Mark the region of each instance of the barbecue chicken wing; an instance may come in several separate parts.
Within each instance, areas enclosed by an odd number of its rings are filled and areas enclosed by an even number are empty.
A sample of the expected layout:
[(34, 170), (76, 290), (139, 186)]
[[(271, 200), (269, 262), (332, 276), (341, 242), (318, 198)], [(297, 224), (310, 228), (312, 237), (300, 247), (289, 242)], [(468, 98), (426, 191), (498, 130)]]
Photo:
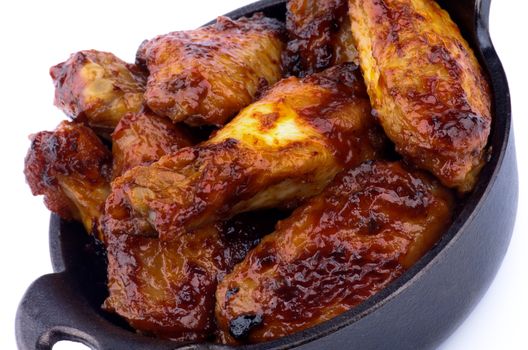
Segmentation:
[(183, 121), (191, 125), (222, 125), (244, 107), (251, 103), (259, 89), (275, 82), (281, 78), (280, 58), (283, 45), (281, 39), (282, 24), (276, 20), (257, 15), (250, 18), (232, 20), (225, 17), (219, 17), (216, 23), (196, 30), (174, 32), (157, 37), (142, 44), (138, 52), (138, 62), (146, 66), (150, 74), (148, 80), (145, 98), (149, 107), (158, 115), (170, 117), (174, 122)]
[(348, 15), (348, 0), (292, 0), (287, 3), (286, 29), (289, 40), (283, 56), (283, 65), (289, 74), (297, 76), (305, 76), (340, 63), (351, 62), (357, 63), (357, 52), (353, 44)]
[(126, 115), (120, 120), (112, 135), (113, 170), (112, 174), (114, 178), (119, 176), (128, 170), (136, 166), (143, 165), (148, 165), (158, 160), (164, 155), (174, 152), (179, 149), (185, 147), (190, 146), (194, 143), (189, 131), (182, 127), (173, 123), (167, 118), (158, 116), (147, 110), (136, 113), (130, 113)]
[(216, 313), (218, 325), (223, 332), (223, 341), (230, 343), (239, 340), (259, 342), (287, 335), (307, 328), (334, 317), (362, 302), (386, 286), (431, 248), (451, 220), (452, 200), (450, 193), (427, 175), (419, 172), (406, 170), (400, 163), (366, 162), (356, 168), (343, 172), (323, 192), (295, 210), (289, 218), (278, 223), (275, 232), (267, 236), (219, 284), (216, 295)]
[(76, 52), (66, 61), (51, 68), (50, 73), (55, 85), (55, 105), (65, 112), (70, 117), (83, 122), (93, 128), (99, 134), (108, 135), (115, 127), (121, 118), (128, 112), (138, 112), (142, 106), (146, 80), (145, 74), (137, 66), (126, 63), (110, 53), (91, 50)]
[(350, 0), (349, 7), (353, 38), (359, 53), (360, 63), (371, 102), (385, 131), (401, 154), (416, 165), (435, 174), (444, 185), (456, 188), (461, 192), (471, 191), (484, 160), (484, 150), (490, 130), (491, 120), (489, 87), (474, 54), (447, 13), (431, 0)]
[(302, 80), (293, 77), (280, 81), (260, 100), (247, 107), (232, 121), (214, 135), (209, 141), (194, 147), (184, 148), (147, 167), (136, 167), (114, 181), (111, 194), (106, 203), (104, 225), (106, 230), (158, 236), (164, 241), (212, 222), (230, 217), (237, 213), (263, 208), (270, 208), (294, 203), (319, 193), (334, 176), (346, 166), (354, 165), (377, 155), (369, 140), (372, 123), (368, 99), (356, 65), (347, 63)]
[(110, 190), (111, 154), (91, 129), (81, 124), (64, 121), (53, 132), (43, 131), (31, 136), (31, 146), (26, 156), (24, 172), (28, 183), (34, 195), (44, 195), (44, 200), (48, 209), (65, 219), (74, 219), (82, 222), (88, 233), (98, 233), (97, 222), (103, 208), (104, 202)]
[(108, 257), (108, 276), (109, 296), (104, 304), (104, 308), (117, 313), (127, 320), (130, 325), (142, 333), (180, 340), (202, 340), (211, 338), (215, 331), (214, 310), (217, 281), (230, 271), (235, 264), (241, 261), (249, 250), (257, 244), (262, 236), (272, 231), (278, 214), (270, 211), (266, 212), (244, 214), (226, 222), (206, 227), (192, 233), (188, 233), (171, 242), (163, 242), (156, 238), (137, 236), (125, 234), (106, 234), (106, 242)]

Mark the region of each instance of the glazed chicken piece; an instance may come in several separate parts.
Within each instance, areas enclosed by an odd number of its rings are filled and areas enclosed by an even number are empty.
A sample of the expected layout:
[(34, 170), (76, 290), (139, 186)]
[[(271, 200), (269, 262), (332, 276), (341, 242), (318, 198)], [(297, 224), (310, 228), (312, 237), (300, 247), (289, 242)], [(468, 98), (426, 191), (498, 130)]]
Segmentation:
[(129, 112), (137, 112), (142, 108), (146, 79), (146, 74), (136, 65), (126, 63), (111, 53), (89, 50), (76, 52), (66, 61), (51, 68), (50, 73), (55, 85), (55, 105), (65, 112), (70, 117), (91, 127), (99, 134), (106, 136), (113, 130), (123, 116)]
[(104, 226), (106, 230), (145, 235), (159, 235), (162, 240), (169, 240), (209, 223), (228, 218), (238, 213), (263, 208), (282, 207), (294, 204), (318, 193), (346, 166), (356, 165), (365, 160), (375, 158), (377, 150), (372, 147), (369, 135), (373, 129), (370, 106), (357, 66), (353, 64), (345, 64), (301, 80), (293, 77), (281, 81), (268, 91), (263, 98), (244, 109), (236, 118), (219, 131), (208, 141), (194, 147), (184, 148), (147, 167), (136, 167), (114, 181), (105, 209)]
[(286, 26), (288, 38), (287, 46), (283, 56), (283, 64), (288, 74), (302, 77), (340, 63), (351, 62), (357, 63), (357, 52), (353, 44), (348, 13), (348, 0), (290, 0), (287, 4)]
[(138, 236), (123, 234), (119, 235), (110, 234), (106, 236), (108, 263), (109, 296), (103, 306), (107, 311), (116, 312), (140, 333), (178, 340), (196, 341), (210, 339), (216, 330), (214, 316), (215, 294), (217, 283), (234, 265), (242, 260), (249, 250), (257, 244), (263, 235), (273, 231), (274, 225), (280, 213), (266, 212), (244, 214), (227, 222), (209, 226), (192, 233), (188, 233), (171, 242), (163, 242), (156, 238)]
[(485, 159), (485, 148), (490, 130), (491, 120), (489, 87), (474, 54), (447, 13), (431, 0), (350, 0), (349, 7), (353, 38), (359, 53), (360, 64), (372, 105), (387, 135), (395, 144), (398, 152), (418, 167), (428, 170), (438, 177), (444, 185), (466, 192), (472, 189)]
[(295, 210), (289, 218), (278, 223), (275, 232), (267, 236), (219, 284), (216, 295), (216, 314), (223, 341), (229, 343), (244, 341), (252, 343), (270, 340), (302, 330), (328, 320), (361, 303), (382, 289), (399, 276), (430, 249), (450, 223), (453, 204), (451, 193), (426, 174), (407, 170), (400, 163), (365, 162), (358, 167), (341, 173), (323, 192)]
[(90, 128), (78, 123), (64, 121), (53, 131), (43, 131), (31, 136), (31, 146), (25, 159), (25, 167), (24, 172), (28, 183), (34, 195), (44, 195), (44, 201), (49, 210), (68, 220), (78, 220), (82, 222), (87, 232), (99, 234), (97, 222), (102, 212), (104, 202), (110, 190), (111, 154)]
[(244, 107), (251, 103), (259, 90), (278, 81), (281, 77), (280, 59), (283, 46), (281, 39), (282, 24), (276, 20), (257, 14), (252, 17), (235, 20), (220, 16), (216, 23), (196, 30), (174, 32), (157, 37), (142, 44), (138, 52), (137, 61), (148, 69), (149, 75), (145, 97), (147, 105), (157, 114), (171, 118), (175, 122), (183, 121), (191, 125), (222, 125)]
[(124, 116), (118, 124), (112, 135), (113, 168), (112, 175), (114, 178), (120, 176), (128, 170), (136, 166), (143, 165), (148, 165), (158, 160), (164, 155), (172, 153), (181, 148), (193, 145), (195, 143), (188, 130), (179, 125), (172, 123), (169, 119), (158, 116), (147, 109), (137, 113), (130, 113)]

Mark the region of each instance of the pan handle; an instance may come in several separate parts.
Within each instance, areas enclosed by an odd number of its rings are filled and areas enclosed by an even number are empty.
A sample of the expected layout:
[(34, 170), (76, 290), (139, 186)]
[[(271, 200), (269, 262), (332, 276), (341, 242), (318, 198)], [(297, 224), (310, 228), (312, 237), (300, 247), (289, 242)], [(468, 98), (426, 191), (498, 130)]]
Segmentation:
[[(77, 312), (78, 307), (69, 303), (78, 304), (78, 300), (69, 293), (71, 288), (66, 281), (66, 276), (62, 273), (44, 275), (32, 283), (21, 300), (17, 311), (15, 327), (18, 348), (22, 350), (28, 350), (32, 349), (45, 350), (51, 349), (56, 342), (62, 340), (70, 340), (80, 342), (94, 349), (102, 349), (99, 343), (84, 330), (78, 328), (78, 324), (87, 324), (89, 315)], [(69, 297), (65, 300), (58, 300), (59, 295), (63, 297)]]
[(43, 275), (32, 283), (21, 300), (16, 315), (15, 327), (18, 349), (23, 350), (50, 350), (57, 341), (68, 340), (82, 343), (95, 350), (112, 349), (141, 349), (164, 350), (172, 349), (191, 350), (208, 348), (191, 345), (183, 345), (169, 341), (139, 336), (134, 333), (115, 327), (108, 327), (109, 322), (95, 312), (86, 299), (79, 297), (79, 293), (75, 288), (76, 284), (71, 281), (66, 272)]

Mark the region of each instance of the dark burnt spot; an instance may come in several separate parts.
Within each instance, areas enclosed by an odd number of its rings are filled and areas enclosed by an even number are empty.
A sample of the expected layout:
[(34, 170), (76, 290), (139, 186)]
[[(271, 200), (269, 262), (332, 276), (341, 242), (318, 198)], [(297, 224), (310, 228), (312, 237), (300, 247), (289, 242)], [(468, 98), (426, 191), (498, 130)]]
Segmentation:
[(431, 47), (431, 50), (428, 56), (428, 60), (433, 64), (437, 64), (446, 62), (451, 60), (451, 58), (450, 54), (445, 47), (437, 45)]
[(268, 130), (274, 128), (275, 124), (279, 117), (279, 113), (275, 112), (271, 113), (270, 113), (263, 115), (260, 116), (260, 129), (264, 132)]
[(244, 314), (246, 315), (241, 315), (229, 321), (229, 332), (235, 339), (240, 340), (246, 339), (249, 335), (252, 330), (259, 326), (263, 323), (263, 316), (260, 314)]
[(256, 259), (257, 263), (257, 269), (262, 272), (262, 271), (267, 269), (274, 265), (277, 261), (277, 257), (272, 253), (274, 252), (267, 252), (263, 250), (263, 254), (257, 255)]
[(313, 2), (314, 6), (303, 6), (297, 1), (290, 1), (287, 5), (287, 10), (286, 27), (288, 39), (287, 47), (283, 55), (283, 67), (287, 74), (303, 77), (322, 70), (336, 63), (337, 58), (336, 45), (339, 39), (339, 30), (347, 18), (348, 12), (348, 2), (344, 0), (336, 0), (332, 1), (327, 1)]
[(369, 217), (367, 226), (368, 228), (368, 233), (369, 235), (373, 235), (378, 233), (381, 227), (381, 223), (373, 216), (372, 216), (370, 217)]
[(216, 288), (216, 283), (214, 278), (203, 267), (192, 261), (190, 260), (185, 262), (184, 273), (186, 277), (186, 281), (181, 285), (176, 294), (178, 306), (189, 310), (195, 307), (200, 307), (204, 299), (211, 299)]
[(257, 245), (264, 236), (274, 231), (277, 221), (285, 218), (289, 215), (289, 211), (283, 211), (275, 209), (270, 209), (266, 210), (261, 210), (243, 213), (237, 215), (231, 219), (226, 221), (219, 225), (220, 232), (220, 236), (226, 247), (223, 253), (230, 265), (227, 270), (231, 270), (233, 266), (243, 260), (246, 255), (251, 249)]
[(433, 115), (430, 122), (432, 126), (434, 135), (448, 145), (459, 148), (467, 146), (467, 140), (472, 140), (474, 136), (483, 135), (489, 128), (489, 122), (482, 117), (474, 113), (461, 111), (458, 109), (449, 109), (440, 115)]
[(202, 75), (196, 70), (191, 71), (185, 71), (173, 77), (172, 76), (170, 81), (167, 81), (167, 90), (172, 93), (175, 93), (183, 89), (196, 89), (195, 93), (198, 97), (204, 93), (202, 90), (206, 87), (202, 83), (204, 79)]
[(149, 40), (143, 40), (140, 45), (136, 53), (135, 64), (143, 69), (147, 71), (147, 61), (146, 63), (147, 52), (149, 44)]
[(433, 64), (439, 64), (443, 65), (453, 79), (459, 79), (462, 74), (462, 69), (457, 61), (451, 54), (445, 46), (437, 45), (431, 47), (431, 50), (428, 56), (428, 60)]
[(235, 295), (239, 292), (239, 287), (234, 287), (227, 290), (225, 296), (225, 301), (227, 302)]
[(364, 83), (359, 70), (359, 66), (353, 63), (344, 63), (323, 71), (323, 72), (304, 78), (304, 82), (320, 86), (329, 90), (334, 94), (335, 94), (334, 99), (341, 99), (359, 97), (368, 97)]
[(262, 77), (260, 77), (258, 81), (257, 90), (256, 92), (253, 100), (256, 101), (262, 98), (270, 86), (269, 81)]

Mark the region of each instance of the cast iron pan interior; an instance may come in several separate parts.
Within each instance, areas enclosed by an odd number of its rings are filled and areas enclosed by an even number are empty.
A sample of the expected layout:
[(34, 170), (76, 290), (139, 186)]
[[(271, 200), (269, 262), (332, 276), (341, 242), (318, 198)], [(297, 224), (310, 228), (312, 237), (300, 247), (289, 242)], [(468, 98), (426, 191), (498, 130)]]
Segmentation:
[[(495, 275), (509, 243), (517, 206), (517, 175), (513, 142), (510, 129), (511, 116), (508, 86), (502, 67), (489, 38), (488, 19), (490, 0), (445, 0), (440, 3), (448, 11), (472, 46), (490, 79), (493, 95), (494, 118), (490, 140), (490, 160), (481, 173), (477, 186), (455, 218), (454, 222), (438, 244), (406, 273), (388, 287), (363, 304), (329, 321), (307, 330), (271, 342), (243, 347), (250, 349), (283, 349), (295, 347), (306, 349), (365, 349), (385, 348), (398, 349), (431, 347), (438, 344), (458, 326), (478, 301)], [(231, 349), (233, 347), (210, 344), (183, 344), (138, 335), (119, 318), (101, 310), (100, 305), (106, 296), (105, 273), (105, 259), (100, 248), (85, 233), (81, 225), (64, 221), (52, 214), (50, 224), (50, 250), (54, 273), (40, 277), (28, 289), (19, 306), (16, 318), (17, 343), (20, 349), (50, 349), (57, 340), (76, 340), (96, 349)], [(234, 18), (262, 11), (268, 16), (285, 20), (285, 0), (264, 0), (239, 9), (227, 15)]]

